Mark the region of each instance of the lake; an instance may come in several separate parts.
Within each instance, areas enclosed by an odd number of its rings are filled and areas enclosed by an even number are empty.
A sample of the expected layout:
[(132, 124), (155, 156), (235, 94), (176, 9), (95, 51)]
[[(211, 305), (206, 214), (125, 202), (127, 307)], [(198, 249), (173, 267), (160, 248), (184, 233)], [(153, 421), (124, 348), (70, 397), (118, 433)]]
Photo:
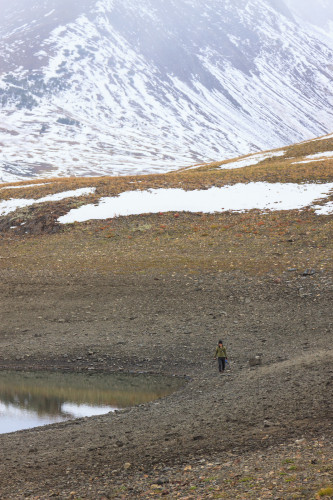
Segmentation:
[(174, 392), (183, 385), (185, 381), (172, 377), (167, 377), (147, 375), (69, 373), (45, 372), (18, 372), (0, 371), (0, 433), (7, 433), (77, 418), (103, 414), (119, 409), (133, 406), (155, 400), (166, 396)]

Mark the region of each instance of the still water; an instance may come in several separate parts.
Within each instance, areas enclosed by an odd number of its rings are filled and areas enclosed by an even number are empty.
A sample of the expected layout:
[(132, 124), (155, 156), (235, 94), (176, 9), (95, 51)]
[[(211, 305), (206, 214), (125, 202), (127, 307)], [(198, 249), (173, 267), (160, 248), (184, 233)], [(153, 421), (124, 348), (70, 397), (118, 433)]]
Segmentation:
[(67, 374), (48, 372), (14, 372), (2, 371), (0, 375), (0, 433), (6, 433), (76, 418), (104, 414), (114, 410), (148, 402), (168, 395), (177, 390), (184, 382), (178, 379), (155, 376), (133, 376), (121, 374), (112, 375), (100, 374), (83, 374), (75, 373)]

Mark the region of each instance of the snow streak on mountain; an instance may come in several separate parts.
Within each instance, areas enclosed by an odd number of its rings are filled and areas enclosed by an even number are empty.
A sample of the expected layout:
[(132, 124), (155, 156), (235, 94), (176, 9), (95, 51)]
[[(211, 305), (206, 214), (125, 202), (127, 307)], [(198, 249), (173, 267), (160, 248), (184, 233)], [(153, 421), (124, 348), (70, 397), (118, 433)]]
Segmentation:
[[(295, 16), (281, 0), (100, 0), (0, 0), (0, 96), (1, 108), (0, 139), (0, 181), (42, 176), (140, 173), (169, 170), (199, 162), (224, 159), (251, 152), (281, 146), (331, 132), (333, 128), (332, 93), (333, 51), (308, 21)], [(288, 0), (289, 8), (297, 6), (297, 0)]]

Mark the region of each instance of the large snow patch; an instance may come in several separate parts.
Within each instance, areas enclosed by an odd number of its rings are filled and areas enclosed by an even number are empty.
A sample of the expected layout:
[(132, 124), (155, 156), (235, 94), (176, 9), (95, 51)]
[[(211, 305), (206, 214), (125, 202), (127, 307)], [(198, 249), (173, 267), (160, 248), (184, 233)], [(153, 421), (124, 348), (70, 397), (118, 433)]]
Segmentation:
[(242, 184), (220, 187), (212, 187), (206, 190), (199, 190), (187, 191), (180, 189), (152, 189), (144, 191), (129, 191), (121, 193), (118, 197), (101, 198), (98, 205), (85, 205), (73, 210), (57, 220), (62, 223), (82, 222), (93, 219), (105, 219), (120, 216), (136, 215), (144, 213), (155, 213), (173, 211), (184, 211), (209, 213), (227, 211), (241, 211), (254, 209), (267, 210), (285, 210), (300, 209), (313, 204), (316, 200), (328, 196), (333, 189), (333, 183), (323, 184), (293, 184), (269, 183), (259, 182), (257, 183)]

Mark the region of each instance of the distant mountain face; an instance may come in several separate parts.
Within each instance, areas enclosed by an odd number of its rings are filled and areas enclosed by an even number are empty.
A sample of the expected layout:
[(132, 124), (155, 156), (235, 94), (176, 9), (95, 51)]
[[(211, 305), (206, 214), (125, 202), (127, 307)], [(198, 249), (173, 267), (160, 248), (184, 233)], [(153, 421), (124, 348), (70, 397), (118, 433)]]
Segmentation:
[(318, 26), (328, 31), (333, 31), (333, 26), (331, 26), (333, 23), (333, 4), (331, 0), (285, 0), (285, 3), (296, 16), (301, 18), (316, 26)]
[[(0, 180), (5, 181), (36, 176), (122, 174), (164, 171), (199, 162), (221, 159), (292, 143), (331, 132), (333, 128), (332, 90), (333, 50), (318, 37), (316, 29), (299, 17), (295, 0), (195, 0), (21, 0), (0, 0)], [(320, 0), (324, 10), (326, 0)]]

